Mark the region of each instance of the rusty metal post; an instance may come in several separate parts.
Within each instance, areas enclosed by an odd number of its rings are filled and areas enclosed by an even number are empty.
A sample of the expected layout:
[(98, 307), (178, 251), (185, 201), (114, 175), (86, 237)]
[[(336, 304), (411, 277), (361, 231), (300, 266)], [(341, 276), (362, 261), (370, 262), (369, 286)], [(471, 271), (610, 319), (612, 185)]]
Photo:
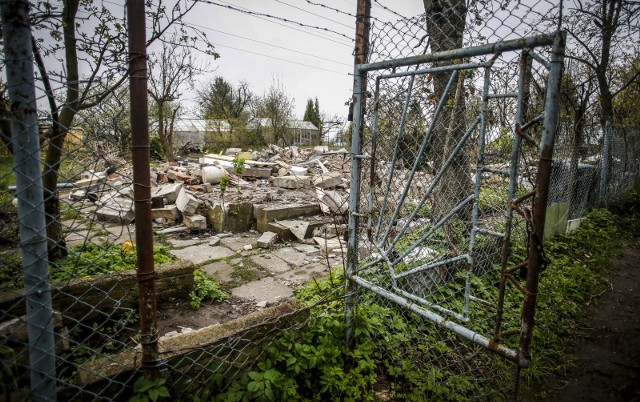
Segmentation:
[(361, 157), (361, 141), (363, 128), (367, 81), (367, 74), (358, 72), (357, 65), (366, 63), (368, 54), (371, 0), (357, 0), (356, 40), (354, 70), (355, 75), (353, 93), (355, 109), (353, 114), (352, 149), (351, 178), (351, 187), (349, 205), (349, 234), (348, 241), (345, 291), (347, 296), (345, 303), (346, 329), (346, 338), (349, 343), (353, 329), (353, 313), (355, 305), (355, 298), (353, 294), (357, 286), (349, 277), (356, 272), (357, 264), (357, 248), (358, 206), (360, 195)]
[(145, 377), (153, 380), (159, 376), (158, 359), (159, 359), (156, 305), (155, 274), (153, 256), (153, 241), (151, 209), (150, 159), (148, 114), (146, 41), (145, 24), (145, 0), (129, 0), (127, 4), (129, 39), (129, 71), (132, 142), (133, 176), (135, 211), (135, 222), (140, 325), (142, 352), (142, 364)]
[(558, 117), (561, 77), (562, 73), (566, 38), (566, 32), (559, 31), (556, 35), (552, 51), (548, 81), (544, 122), (544, 130), (541, 145), (541, 154), (539, 162), (532, 216), (532, 230), (529, 236), (528, 267), (522, 314), (522, 325), (520, 335), (519, 355), (521, 359), (530, 360), (530, 349), (535, 318), (535, 311), (537, 296), (539, 275), (543, 262), (543, 240), (545, 220), (552, 167), (552, 161), (555, 136), (558, 126)]

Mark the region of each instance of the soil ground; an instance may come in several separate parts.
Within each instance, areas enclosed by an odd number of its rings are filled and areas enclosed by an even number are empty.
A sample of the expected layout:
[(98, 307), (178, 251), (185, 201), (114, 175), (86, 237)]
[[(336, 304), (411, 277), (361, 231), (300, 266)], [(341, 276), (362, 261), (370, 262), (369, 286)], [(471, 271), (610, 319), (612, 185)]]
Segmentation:
[(565, 377), (554, 379), (549, 386), (549, 397), (543, 400), (556, 401), (640, 401), (640, 242), (636, 242), (635, 246), (626, 248), (617, 256), (613, 258), (608, 281), (608, 289), (599, 297), (593, 299), (591, 311), (587, 314), (588, 324), (582, 332), (577, 334), (576, 345), (573, 354), (576, 360), (574, 366), (569, 369)]

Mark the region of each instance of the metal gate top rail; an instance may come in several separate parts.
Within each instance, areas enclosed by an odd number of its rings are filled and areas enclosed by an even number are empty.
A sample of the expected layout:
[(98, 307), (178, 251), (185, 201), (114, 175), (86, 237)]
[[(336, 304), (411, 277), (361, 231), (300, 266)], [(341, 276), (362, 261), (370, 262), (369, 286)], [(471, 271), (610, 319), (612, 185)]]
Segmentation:
[(555, 34), (543, 34), (529, 37), (510, 40), (483, 45), (457, 49), (403, 58), (356, 65), (356, 71), (360, 73), (377, 70), (392, 68), (457, 59), (465, 57), (469, 57), (500, 53), (504, 52), (544, 46), (550, 46), (554, 43)]

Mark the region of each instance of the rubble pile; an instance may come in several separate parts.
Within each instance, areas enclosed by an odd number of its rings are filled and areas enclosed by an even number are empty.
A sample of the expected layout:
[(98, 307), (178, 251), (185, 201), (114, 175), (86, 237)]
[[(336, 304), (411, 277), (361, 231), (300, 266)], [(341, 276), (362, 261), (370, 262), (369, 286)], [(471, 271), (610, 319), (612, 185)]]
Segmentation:
[[(256, 228), (266, 235), (260, 243), (262, 247), (271, 247), (276, 240), (295, 240), (304, 242), (323, 241), (343, 234), (327, 227), (344, 223), (348, 207), (350, 155), (347, 150), (330, 151), (327, 147), (321, 146), (308, 149), (292, 146), (283, 148), (272, 144), (262, 151), (246, 151), (232, 147), (222, 155), (208, 153), (197, 160), (166, 163), (152, 168), (152, 218), (156, 226), (164, 232), (211, 229), (217, 232), (242, 232)], [(133, 187), (122, 171), (88, 172), (75, 185), (69, 197), (75, 200), (86, 199), (97, 203), (96, 218), (101, 221), (128, 224), (134, 219)]]

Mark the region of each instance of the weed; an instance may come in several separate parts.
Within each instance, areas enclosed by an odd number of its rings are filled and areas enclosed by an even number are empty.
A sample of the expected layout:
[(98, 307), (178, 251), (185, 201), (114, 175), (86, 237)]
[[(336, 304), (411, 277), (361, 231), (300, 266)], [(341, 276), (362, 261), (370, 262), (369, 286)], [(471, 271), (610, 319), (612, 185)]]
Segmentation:
[(165, 383), (165, 379), (160, 378), (153, 380), (146, 379), (145, 377), (140, 377), (134, 385), (134, 389), (135, 395), (128, 402), (146, 402), (150, 401), (154, 402), (163, 397), (169, 397), (170, 395)]
[(203, 301), (208, 299), (214, 301), (222, 301), (228, 299), (228, 294), (221, 289), (219, 284), (199, 269), (195, 269), (194, 272), (194, 283), (195, 287), (194, 290), (189, 293), (190, 299), (190, 304), (192, 308), (197, 310), (201, 305)]

